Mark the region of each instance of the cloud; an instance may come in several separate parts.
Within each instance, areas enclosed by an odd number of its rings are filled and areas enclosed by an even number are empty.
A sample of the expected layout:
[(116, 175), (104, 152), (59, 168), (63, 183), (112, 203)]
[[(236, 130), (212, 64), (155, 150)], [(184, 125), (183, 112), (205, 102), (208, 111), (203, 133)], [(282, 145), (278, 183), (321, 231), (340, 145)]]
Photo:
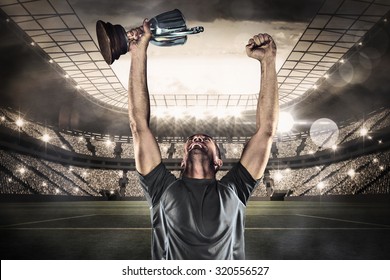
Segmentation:
[(111, 17), (112, 16), (123, 16), (141, 18), (154, 16), (160, 13), (177, 8), (181, 10), (185, 16), (187, 20), (195, 20), (203, 22), (213, 22), (214, 20), (221, 19), (233, 21), (240, 21), (244, 20), (251, 21), (266, 21), (275, 20), (307, 22), (313, 17), (322, 4), (323, 0), (274, 0), (270, 1), (266, 0), (199, 0), (195, 1), (181, 0), (155, 0), (133, 1), (127, 1), (85, 0), (71, 0), (70, 2), (77, 12), (87, 13), (91, 15)]

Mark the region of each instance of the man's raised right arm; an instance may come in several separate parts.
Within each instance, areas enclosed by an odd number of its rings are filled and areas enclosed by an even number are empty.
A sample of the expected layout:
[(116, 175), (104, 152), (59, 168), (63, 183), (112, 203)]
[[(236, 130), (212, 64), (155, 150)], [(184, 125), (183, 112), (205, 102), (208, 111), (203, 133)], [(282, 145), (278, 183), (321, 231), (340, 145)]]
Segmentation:
[(150, 102), (147, 81), (147, 50), (151, 36), (149, 24), (145, 19), (142, 28), (133, 29), (128, 34), (130, 41), (129, 50), (131, 54), (131, 63), (129, 80), (128, 101), (128, 105), (130, 126), (133, 138), (136, 169), (141, 175), (146, 175), (154, 169), (161, 161), (161, 154), (157, 143), (154, 136), (151, 131), (149, 126), (150, 116)]

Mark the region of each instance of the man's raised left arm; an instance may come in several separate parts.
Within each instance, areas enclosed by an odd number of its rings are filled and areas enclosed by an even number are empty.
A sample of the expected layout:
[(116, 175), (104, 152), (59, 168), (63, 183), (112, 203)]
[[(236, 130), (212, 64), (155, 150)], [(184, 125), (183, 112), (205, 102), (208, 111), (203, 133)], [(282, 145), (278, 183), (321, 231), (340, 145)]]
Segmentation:
[(258, 99), (256, 115), (256, 130), (244, 149), (240, 160), (241, 164), (245, 167), (254, 179), (260, 179), (263, 175), (265, 169), (269, 159), (273, 138), (276, 133), (279, 111), (279, 100), (277, 79), (276, 66), (276, 46), (271, 36), (267, 34), (259, 34), (250, 39), (246, 47), (246, 51), (248, 56), (259, 61), (261, 69), (261, 80), (260, 91)]

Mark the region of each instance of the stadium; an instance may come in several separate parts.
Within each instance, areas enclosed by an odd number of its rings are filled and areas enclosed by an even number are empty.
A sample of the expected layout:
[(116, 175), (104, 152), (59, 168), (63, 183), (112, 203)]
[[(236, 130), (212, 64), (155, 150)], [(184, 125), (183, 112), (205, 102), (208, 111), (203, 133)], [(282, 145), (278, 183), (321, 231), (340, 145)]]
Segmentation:
[[(282, 58), (277, 69), (281, 111), (277, 136), (273, 140), (271, 154), (262, 182), (251, 197), (246, 214), (246, 259), (295, 260), (353, 260), (364, 259), (381, 260), (390, 258), (389, 231), (390, 203), (390, 94), (389, 74), (390, 68), (390, 3), (386, 0), (356, 0), (298, 1), (293, 8), (288, 1), (278, 1), (269, 7), (261, 1), (247, 1), (239, 7), (237, 1), (215, 2), (214, 6), (205, 1), (198, 2), (204, 11), (189, 4), (172, 1), (135, 11), (126, 1), (107, 9), (100, 1), (90, 2), (42, 0), (36, 1), (10, 0), (0, 2), (0, 96), (0, 229), (1, 259), (74, 260), (109, 260), (150, 259), (150, 212), (135, 169), (133, 143), (127, 112), (127, 88), (122, 76), (128, 77), (128, 55), (124, 55), (110, 67), (99, 52), (93, 24), (107, 13), (106, 18), (119, 24), (125, 9), (134, 19), (133, 26), (142, 22), (143, 17), (151, 16), (179, 6), (191, 25), (204, 24), (205, 32), (222, 32), (233, 22), (239, 26), (268, 23), (269, 33), (278, 31), (276, 39)], [(230, 70), (232, 83), (238, 83), (247, 65), (241, 65), (233, 47), (225, 52), (214, 49), (211, 42), (199, 50), (203, 33), (189, 36), (185, 46), (168, 48), (151, 47), (151, 80), (156, 76), (156, 82), (151, 85), (151, 126), (167, 168), (179, 177), (185, 138), (198, 131), (212, 135), (218, 144), (224, 164), (216, 175), (219, 179), (238, 161), (246, 143), (255, 129), (255, 112), (258, 95), (258, 73), (254, 88), (239, 92), (235, 89), (207, 90), (207, 73), (202, 76), (202, 54), (214, 67), (214, 61), (206, 55), (210, 52), (222, 74)], [(168, 75), (184, 71), (194, 86), (178, 84)], [(161, 69), (161, 56), (180, 57), (173, 61), (173, 68)], [(261, 21), (257, 19), (260, 15), (247, 10), (279, 10)], [(233, 41), (241, 47), (249, 37), (240, 33)], [(192, 55), (186, 68), (182, 68), (186, 57)], [(233, 62), (228, 66), (218, 63), (229, 59)], [(213, 31), (214, 25), (221, 29)]]

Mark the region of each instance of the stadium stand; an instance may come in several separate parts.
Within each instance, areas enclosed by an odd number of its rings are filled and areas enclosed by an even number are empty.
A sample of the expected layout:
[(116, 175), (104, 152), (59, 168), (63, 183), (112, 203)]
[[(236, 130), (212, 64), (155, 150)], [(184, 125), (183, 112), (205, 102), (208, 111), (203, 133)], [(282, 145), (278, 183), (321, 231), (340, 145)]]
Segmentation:
[[(48, 160), (2, 147), (0, 151), (0, 163), (1, 185), (0, 194), (30, 194), (72, 196), (100, 196), (104, 193), (119, 193), (119, 181), (125, 169), (128, 182), (122, 195), (129, 197), (144, 197), (137, 179), (136, 171), (122, 166), (116, 168), (73, 166)], [(346, 160), (323, 163), (314, 163), (310, 166), (299, 168), (271, 168), (269, 172), (275, 183), (274, 190), (287, 191), (292, 196), (341, 195), (368, 194), (390, 194), (389, 178), (390, 151), (364, 153), (364, 150), (352, 158)], [(42, 145), (51, 145), (72, 153), (93, 158), (134, 159), (134, 154), (131, 138), (111, 137), (104, 135), (96, 135), (74, 131), (59, 131), (54, 128), (30, 121), (22, 114), (9, 108), (0, 108), (1, 126), (11, 130), (21, 138), (31, 138), (41, 141)], [(376, 141), (380, 144), (380, 132), (389, 127), (389, 121), (390, 109), (383, 108), (369, 114), (364, 118), (340, 125), (339, 134), (337, 145), (349, 144), (362, 138), (366, 141)], [(314, 142), (308, 132), (285, 135), (275, 138), (271, 157), (274, 161), (299, 160), (303, 156), (312, 155), (321, 150)], [(181, 160), (183, 145), (183, 139), (160, 140), (160, 149), (163, 160)], [(233, 162), (238, 160), (244, 147), (244, 143), (231, 138), (229, 142), (226, 138), (220, 145), (226, 159)], [(263, 181), (254, 193), (254, 197), (264, 197), (268, 196)], [(217, 178), (221, 178), (227, 171), (222, 170), (217, 174)], [(366, 135), (361, 133), (362, 128), (366, 128)], [(177, 169), (174, 173), (178, 176), (180, 172)]]

